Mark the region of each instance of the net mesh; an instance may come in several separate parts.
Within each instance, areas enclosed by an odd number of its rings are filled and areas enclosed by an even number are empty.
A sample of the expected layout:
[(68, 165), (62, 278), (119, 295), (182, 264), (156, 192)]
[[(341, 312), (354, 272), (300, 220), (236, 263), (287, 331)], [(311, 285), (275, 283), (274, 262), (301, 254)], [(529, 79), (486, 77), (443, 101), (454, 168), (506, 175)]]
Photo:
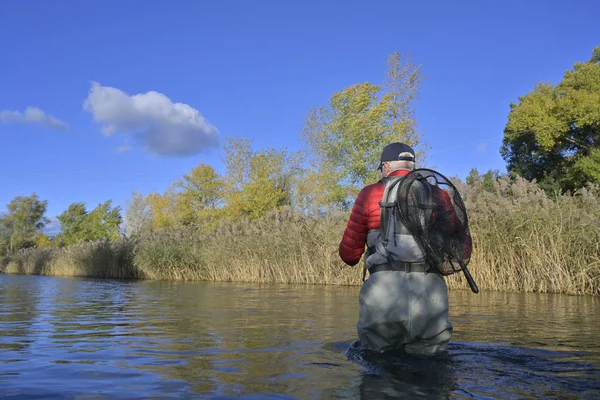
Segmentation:
[(442, 275), (450, 275), (465, 269), (470, 260), (472, 248), (472, 241), (468, 225), (467, 212), (459, 192), (447, 178), (435, 171), (426, 169), (418, 169), (410, 172), (400, 181), (397, 194), (398, 206), (402, 220), (421, 248), (429, 264), (436, 267)]

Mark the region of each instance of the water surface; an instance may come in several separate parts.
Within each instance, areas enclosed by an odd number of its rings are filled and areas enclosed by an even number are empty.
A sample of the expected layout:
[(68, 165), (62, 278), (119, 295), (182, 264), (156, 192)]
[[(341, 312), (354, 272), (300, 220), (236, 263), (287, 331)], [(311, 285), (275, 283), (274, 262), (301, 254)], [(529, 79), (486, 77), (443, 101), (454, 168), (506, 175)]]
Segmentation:
[(455, 330), (448, 354), (434, 359), (418, 359), (402, 357), (373, 358), (347, 350), (356, 338), (357, 300), (358, 287), (114, 281), (108, 280), (0, 275), (0, 397), (17, 399), (234, 398), (263, 399), (363, 398), (368, 399), (424, 396), (428, 398), (573, 398), (600, 399), (600, 346), (598, 342), (600, 303), (598, 298), (557, 295), (451, 292), (451, 315)]

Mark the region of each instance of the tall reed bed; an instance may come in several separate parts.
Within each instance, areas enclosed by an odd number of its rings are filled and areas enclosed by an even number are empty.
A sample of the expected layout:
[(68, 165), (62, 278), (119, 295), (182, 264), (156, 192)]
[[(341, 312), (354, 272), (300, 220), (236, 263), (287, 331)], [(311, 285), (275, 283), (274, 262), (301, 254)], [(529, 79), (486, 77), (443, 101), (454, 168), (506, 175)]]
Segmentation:
[[(462, 185), (461, 192), (465, 197), (474, 244), (474, 251), (470, 269), (480, 288), (486, 290), (545, 292), (576, 294), (600, 294), (600, 205), (597, 188), (590, 187), (571, 194), (548, 196), (533, 183), (520, 179), (512, 182), (506, 177), (501, 177), (484, 191), (482, 182), (475, 182), (471, 185)], [(466, 287), (462, 278), (452, 276), (449, 280), (450, 287)]]
[(21, 250), (1, 260), (4, 273), (61, 276), (111, 278), (118, 279), (138, 279), (145, 278), (144, 274), (135, 267), (133, 262), (134, 250), (136, 242), (131, 240), (99, 240), (92, 242), (81, 242), (64, 248), (52, 249), (33, 248)]
[(336, 252), (345, 222), (343, 218), (334, 216), (324, 219), (307, 218), (287, 207), (269, 214), (263, 221), (222, 222), (218, 228), (208, 232), (192, 229), (154, 233), (141, 238), (135, 253), (135, 265), (151, 279), (181, 279), (222, 281), (330, 284), (354, 284), (357, 276), (354, 270), (344, 266)]
[[(223, 222), (218, 227), (208, 230), (190, 227), (174, 230), (145, 233), (135, 239), (81, 243), (60, 249), (31, 249), (22, 251), (0, 261), (0, 266), (8, 273), (143, 279), (263, 282), (355, 285), (361, 284), (361, 265), (350, 267), (344, 265), (338, 257), (338, 245), (346, 224), (347, 214), (320, 218), (309, 218), (288, 208), (273, 212), (261, 221)], [(600, 202), (596, 191), (590, 188), (575, 193), (549, 197), (534, 184), (518, 179), (514, 183), (503, 177), (484, 188), (482, 181), (459, 185), (469, 212), (470, 226), (474, 241), (474, 251), (469, 268), (481, 290), (548, 292), (575, 294), (600, 294)], [(468, 289), (462, 273), (447, 278), (450, 289)]]

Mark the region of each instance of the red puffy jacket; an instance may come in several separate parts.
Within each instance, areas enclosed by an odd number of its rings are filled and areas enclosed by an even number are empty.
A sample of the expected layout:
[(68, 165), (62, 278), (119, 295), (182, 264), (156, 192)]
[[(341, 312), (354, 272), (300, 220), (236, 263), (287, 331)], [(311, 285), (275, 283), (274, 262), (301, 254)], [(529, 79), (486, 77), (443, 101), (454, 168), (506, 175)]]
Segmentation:
[[(359, 262), (365, 248), (367, 235), (370, 230), (380, 229), (380, 209), (379, 202), (382, 200), (385, 188), (383, 183), (377, 182), (363, 188), (359, 194), (355, 202), (341, 242), (339, 246), (339, 254), (342, 260), (348, 265), (353, 266)], [(441, 229), (448, 229), (458, 232), (462, 231), (462, 225), (454, 212), (451, 200), (445, 191), (439, 190), (438, 194), (441, 196), (440, 202), (444, 205), (444, 212), (451, 212), (451, 219), (445, 222), (452, 222), (452, 226), (438, 227)], [(388, 176), (404, 176), (410, 171), (406, 170), (398, 170), (393, 172)], [(470, 239), (465, 238), (465, 257), (470, 255)], [(434, 230), (438, 228), (434, 224)]]
[[(342, 260), (347, 264), (351, 266), (356, 265), (360, 260), (365, 248), (368, 231), (380, 228), (380, 208), (379, 203), (383, 197), (385, 187), (382, 183), (378, 182), (362, 188), (355, 202), (341, 242), (339, 246), (339, 254)], [(398, 170), (393, 172), (388, 176), (404, 176), (410, 171), (406, 170)]]

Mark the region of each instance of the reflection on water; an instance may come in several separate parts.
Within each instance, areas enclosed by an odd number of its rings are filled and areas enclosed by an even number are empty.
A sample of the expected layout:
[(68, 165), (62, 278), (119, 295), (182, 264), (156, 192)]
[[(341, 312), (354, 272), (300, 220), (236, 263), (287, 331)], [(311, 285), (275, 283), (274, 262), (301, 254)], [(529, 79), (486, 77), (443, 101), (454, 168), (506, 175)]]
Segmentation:
[(357, 299), (358, 287), (341, 287), (154, 282), (127, 282), (103, 280), (0, 275), (0, 397), (21, 398), (92, 398), (300, 398), (390, 398), (424, 396), (432, 398), (600, 398), (600, 346), (597, 341), (600, 305), (598, 298), (552, 295), (451, 292), (451, 311), (455, 332), (448, 353), (430, 360), (400, 356), (377, 357), (350, 347), (356, 337)]

